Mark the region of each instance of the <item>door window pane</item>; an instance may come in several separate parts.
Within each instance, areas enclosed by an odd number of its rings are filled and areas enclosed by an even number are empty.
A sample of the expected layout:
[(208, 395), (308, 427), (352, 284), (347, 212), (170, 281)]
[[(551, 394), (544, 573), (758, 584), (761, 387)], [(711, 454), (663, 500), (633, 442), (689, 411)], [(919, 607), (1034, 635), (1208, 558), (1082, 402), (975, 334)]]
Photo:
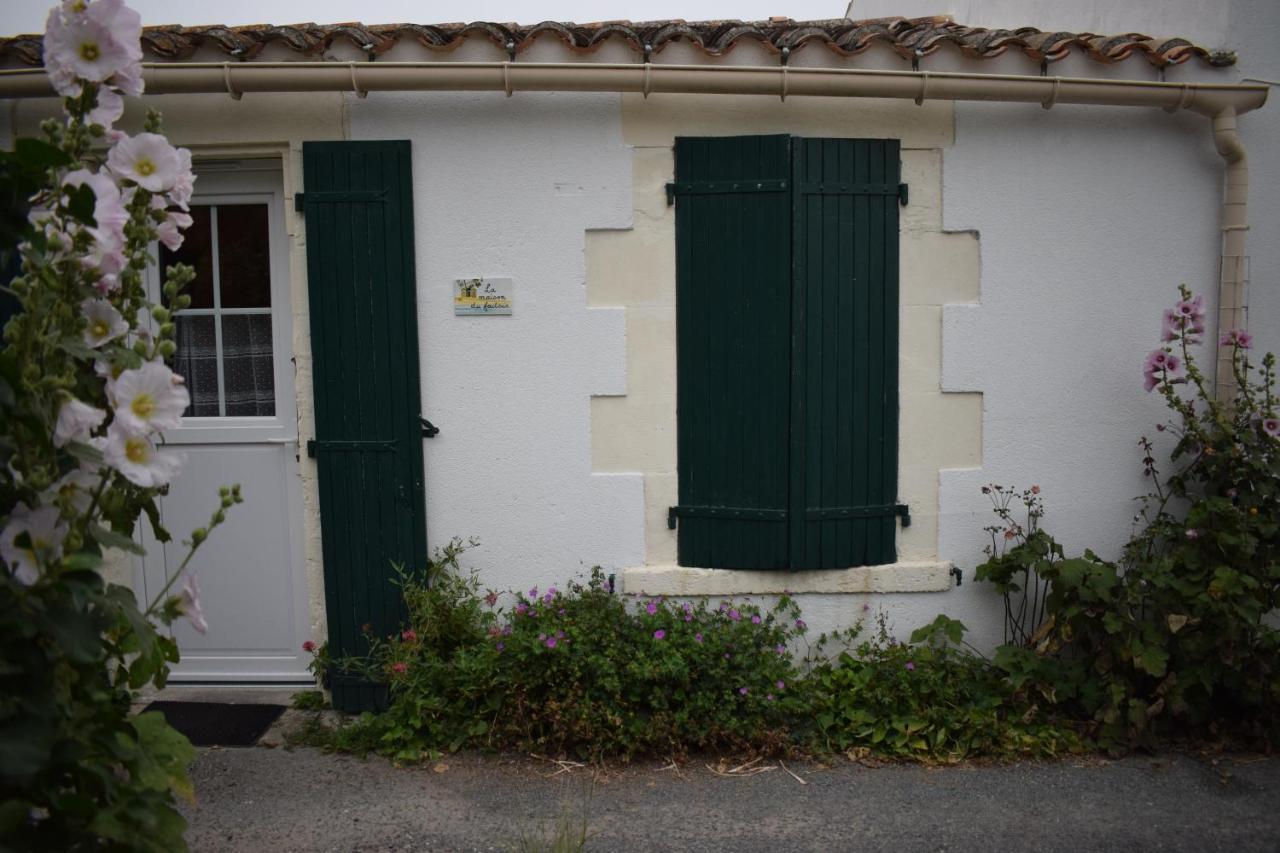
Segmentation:
[(212, 316), (180, 316), (176, 317), (176, 330), (175, 341), (177, 348), (174, 358), (174, 371), (184, 377), (191, 399), (191, 404), (184, 414), (191, 416), (219, 416), (218, 370), (215, 326), (216, 318)]
[(160, 255), (162, 269), (173, 263), (188, 263), (197, 269), (197, 279), (184, 291), (192, 296), (192, 306), (175, 313), (176, 339), (175, 369), (186, 378), (192, 401), (186, 415), (204, 417), (267, 417), (275, 415), (275, 401), (269, 217), (267, 204), (192, 205), (193, 224), (185, 233), (184, 245), (175, 253), (162, 248)]
[(269, 416), (275, 413), (271, 316), (267, 314), (250, 315), (229, 315), (222, 318), (223, 340), (223, 361), (225, 400), (225, 412), (227, 416)]
[(267, 206), (263, 204), (249, 205), (219, 205), (218, 210), (218, 237), (220, 294), (222, 308), (270, 307), (271, 284)]

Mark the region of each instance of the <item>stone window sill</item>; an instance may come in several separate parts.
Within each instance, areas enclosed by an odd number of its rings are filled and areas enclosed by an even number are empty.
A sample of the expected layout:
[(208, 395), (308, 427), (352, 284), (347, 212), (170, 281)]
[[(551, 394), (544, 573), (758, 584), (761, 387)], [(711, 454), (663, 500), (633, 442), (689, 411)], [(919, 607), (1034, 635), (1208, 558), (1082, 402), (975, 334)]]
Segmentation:
[(946, 591), (952, 587), (952, 563), (945, 561), (901, 562), (836, 570), (821, 570), (794, 572), (694, 568), (675, 565), (650, 565), (620, 570), (620, 592), (650, 595), (691, 596), (728, 596), (780, 594), (786, 592), (797, 594), (840, 594), (928, 592)]

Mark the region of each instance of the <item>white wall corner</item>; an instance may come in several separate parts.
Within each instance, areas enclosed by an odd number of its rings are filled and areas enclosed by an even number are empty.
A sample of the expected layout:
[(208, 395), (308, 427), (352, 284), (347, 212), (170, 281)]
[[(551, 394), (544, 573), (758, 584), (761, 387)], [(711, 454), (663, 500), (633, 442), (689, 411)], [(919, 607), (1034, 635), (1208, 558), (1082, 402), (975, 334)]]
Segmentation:
[(626, 309), (621, 307), (591, 307), (586, 309), (585, 348), (590, 355), (584, 362), (588, 392), (593, 396), (626, 396)]
[(942, 321), (942, 365), (941, 384), (943, 392), (967, 392), (983, 390), (984, 383), (983, 378), (990, 366), (982, 343), (982, 327), (984, 317), (981, 304), (949, 304), (943, 306)]

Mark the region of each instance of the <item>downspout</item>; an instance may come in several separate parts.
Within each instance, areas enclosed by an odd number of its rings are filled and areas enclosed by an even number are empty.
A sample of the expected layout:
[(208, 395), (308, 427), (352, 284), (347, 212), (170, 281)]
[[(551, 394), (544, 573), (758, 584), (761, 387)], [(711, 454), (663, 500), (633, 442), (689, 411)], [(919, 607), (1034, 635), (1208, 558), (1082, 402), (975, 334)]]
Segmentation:
[[(1225, 163), (1225, 187), (1223, 195), (1221, 219), (1222, 237), (1217, 332), (1219, 336), (1228, 330), (1245, 328), (1247, 322), (1246, 263), (1245, 251), (1247, 224), (1248, 175), (1246, 152), (1239, 136), (1235, 110), (1228, 107), (1211, 119), (1215, 146)], [(1233, 347), (1221, 345), (1218, 350), (1216, 396), (1223, 401), (1233, 398), (1238, 390), (1232, 364)]]

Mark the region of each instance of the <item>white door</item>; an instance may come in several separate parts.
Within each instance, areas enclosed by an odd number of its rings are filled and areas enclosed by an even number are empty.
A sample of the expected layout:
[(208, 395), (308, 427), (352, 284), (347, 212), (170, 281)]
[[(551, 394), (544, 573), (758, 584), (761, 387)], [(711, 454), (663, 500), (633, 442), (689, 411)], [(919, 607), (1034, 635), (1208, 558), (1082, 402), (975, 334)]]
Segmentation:
[[(179, 252), (159, 248), (160, 266), (182, 261), (195, 267), (198, 278), (184, 291), (192, 297), (192, 307), (176, 314), (178, 347), (173, 366), (185, 379), (193, 401), (181, 429), (166, 432), (166, 441), (187, 456), (186, 465), (160, 503), (162, 522), (174, 539), (165, 545), (153, 541), (148, 523), (141, 524), (148, 555), (139, 561), (138, 572), (150, 600), (182, 563), (191, 529), (205, 525), (218, 504), (218, 487), (239, 482), (245, 502), (228, 511), (228, 520), (211, 534), (188, 567), (197, 576), (209, 631), (201, 636), (183, 619), (172, 626), (182, 656), (171, 677), (178, 681), (308, 681), (302, 642), (308, 638), (307, 593), (301, 544), (301, 504), (284, 202), (279, 161), (220, 161), (198, 166), (192, 225)], [(153, 298), (160, 302), (159, 275), (152, 274)]]

